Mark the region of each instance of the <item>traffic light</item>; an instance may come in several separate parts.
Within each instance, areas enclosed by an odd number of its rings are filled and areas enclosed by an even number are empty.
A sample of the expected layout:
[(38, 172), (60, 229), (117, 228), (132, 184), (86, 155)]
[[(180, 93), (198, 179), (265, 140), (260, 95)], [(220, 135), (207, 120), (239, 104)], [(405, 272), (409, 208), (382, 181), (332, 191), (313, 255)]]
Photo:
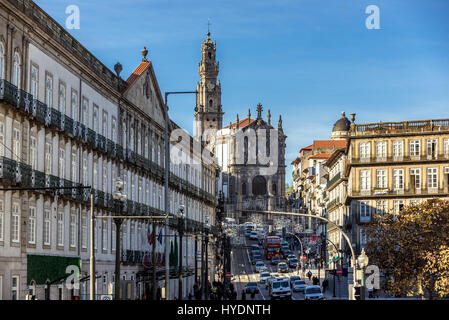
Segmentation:
[(72, 298), (72, 300), (79, 300), (79, 297), (75, 295), (73, 295)]

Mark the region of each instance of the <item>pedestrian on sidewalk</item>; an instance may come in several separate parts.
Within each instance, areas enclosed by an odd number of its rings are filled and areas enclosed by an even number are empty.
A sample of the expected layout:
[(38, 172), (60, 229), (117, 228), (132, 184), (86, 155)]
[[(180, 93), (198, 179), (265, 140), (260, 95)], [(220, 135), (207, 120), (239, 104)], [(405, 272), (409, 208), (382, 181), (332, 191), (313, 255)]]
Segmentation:
[(323, 290), (323, 294), (325, 292), (328, 286), (328, 282), (327, 278), (323, 280), (322, 286)]
[(309, 270), (307, 274), (307, 276), (309, 279), (310, 282), (311, 280), (312, 274), (310, 270)]
[(242, 293), (241, 300), (246, 300), (246, 294), (245, 290), (242, 290)]

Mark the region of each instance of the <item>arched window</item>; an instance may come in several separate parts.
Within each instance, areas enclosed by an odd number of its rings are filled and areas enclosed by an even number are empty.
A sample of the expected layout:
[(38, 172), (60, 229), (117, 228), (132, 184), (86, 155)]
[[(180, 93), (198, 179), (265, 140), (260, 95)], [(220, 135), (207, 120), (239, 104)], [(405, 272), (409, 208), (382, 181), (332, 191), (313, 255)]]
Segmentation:
[(241, 186), (241, 193), (242, 195), (246, 195), (247, 193), (247, 186), (245, 182), (243, 182)]
[(265, 195), (267, 192), (267, 186), (266, 179), (262, 176), (259, 175), (259, 176), (254, 177), (252, 184), (252, 193), (255, 195)]
[(213, 101), (211, 98), (209, 101), (209, 107), (213, 107)]
[(15, 52), (13, 62), (13, 72), (12, 83), (19, 88), (20, 88), (20, 60), (19, 53), (17, 52)]
[(4, 78), (3, 74), (4, 66), (4, 48), (2, 43), (0, 41), (0, 79), (2, 79)]

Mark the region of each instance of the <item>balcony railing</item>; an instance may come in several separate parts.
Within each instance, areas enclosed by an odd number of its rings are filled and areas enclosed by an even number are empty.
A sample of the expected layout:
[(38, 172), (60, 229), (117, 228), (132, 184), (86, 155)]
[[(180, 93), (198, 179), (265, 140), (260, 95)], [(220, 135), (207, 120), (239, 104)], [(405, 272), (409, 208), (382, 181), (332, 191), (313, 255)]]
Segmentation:
[(449, 130), (449, 119), (439, 119), (435, 120), (410, 121), (398, 122), (391, 122), (379, 123), (361, 124), (355, 125), (355, 134), (357, 135), (388, 134), (402, 134), (406, 132), (420, 132), (418, 133), (433, 131), (444, 131)]
[(449, 189), (447, 185), (446, 186), (435, 188), (431, 188), (427, 187), (425, 188), (413, 188), (411, 187), (399, 189), (394, 189), (392, 190), (387, 188), (383, 189), (375, 189), (360, 191), (352, 191), (350, 197), (377, 197), (381, 196), (383, 197), (408, 196), (419, 195), (423, 196), (442, 195), (448, 195)]
[(328, 181), (327, 186), (328, 189), (336, 182), (340, 179), (341, 175), (339, 171), (333, 178)]
[(354, 158), (351, 159), (351, 164), (355, 165), (358, 164), (368, 164), (391, 163), (395, 163), (399, 162), (403, 163), (421, 161), (425, 162), (426, 161), (449, 161), (449, 154), (442, 154), (444, 153), (436, 155), (415, 155), (399, 156), (401, 157), (396, 156), (392, 156), (384, 157), (380, 158), (375, 156), (372, 157)]

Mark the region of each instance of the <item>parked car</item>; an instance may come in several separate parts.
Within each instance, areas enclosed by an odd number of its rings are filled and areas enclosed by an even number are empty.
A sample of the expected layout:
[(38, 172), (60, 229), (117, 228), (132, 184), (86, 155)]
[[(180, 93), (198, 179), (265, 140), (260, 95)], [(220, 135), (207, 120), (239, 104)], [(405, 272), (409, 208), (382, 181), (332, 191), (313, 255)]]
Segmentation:
[(284, 262), (280, 262), (277, 267), (278, 271), (278, 272), (283, 273), (285, 273), (289, 271), (288, 265)]
[(321, 290), (320, 286), (314, 285), (316, 286), (307, 286), (305, 289), (305, 300), (324, 300), (325, 298)]
[(260, 269), (265, 268), (266, 268), (266, 266), (264, 262), (262, 261), (257, 261), (255, 265), (255, 270), (257, 273), (260, 272)]
[(271, 276), (269, 272), (263, 272), (261, 270), (260, 274), (259, 281), (261, 284), (268, 282), (267, 281)]
[(274, 256), (273, 258), (272, 256), (271, 263), (272, 265), (276, 265), (280, 262), (280, 258), (278, 256)]
[(245, 291), (246, 293), (250, 293), (254, 292), (255, 293), (259, 293), (259, 289), (257, 283), (258, 282), (248, 282), (245, 287)]
[(304, 292), (307, 285), (304, 280), (296, 280), (292, 283), (293, 291), (296, 292)]

